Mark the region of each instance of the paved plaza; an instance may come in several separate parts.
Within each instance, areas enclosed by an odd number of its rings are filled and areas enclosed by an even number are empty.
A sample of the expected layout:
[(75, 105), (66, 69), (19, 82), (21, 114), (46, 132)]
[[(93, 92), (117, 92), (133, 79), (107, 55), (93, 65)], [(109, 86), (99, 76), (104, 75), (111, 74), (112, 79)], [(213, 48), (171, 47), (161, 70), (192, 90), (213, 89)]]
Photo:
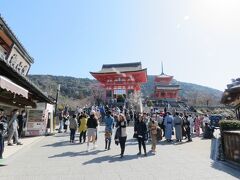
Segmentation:
[[(218, 162), (213, 162), (210, 158), (210, 151), (211, 141), (198, 138), (194, 138), (192, 143), (168, 144), (163, 141), (159, 143), (157, 150), (157, 154), (153, 155), (149, 152), (147, 157), (141, 156), (137, 156), (138, 150), (137, 142), (132, 139), (133, 128), (128, 128), (128, 138), (125, 156), (123, 159), (119, 159), (120, 148), (113, 143), (110, 151), (104, 151), (104, 138), (103, 127), (100, 128), (98, 142), (98, 149), (87, 152), (87, 148), (86, 144), (70, 144), (68, 134), (59, 134), (38, 139), (34, 142), (30, 143), (23, 148), (13, 154), (8, 156), (4, 161), (5, 166), (0, 166), (0, 180), (79, 180), (83, 179), (90, 180), (114, 180), (131, 180), (138, 179), (136, 180), (166, 179), (170, 180), (174, 179), (179, 180), (212, 179), (225, 180), (240, 179), (240, 173), (239, 169), (235, 169)], [(148, 144), (146, 149), (150, 150), (150, 145)], [(17, 148), (16, 147), (7, 147), (6, 151), (11, 148)]]

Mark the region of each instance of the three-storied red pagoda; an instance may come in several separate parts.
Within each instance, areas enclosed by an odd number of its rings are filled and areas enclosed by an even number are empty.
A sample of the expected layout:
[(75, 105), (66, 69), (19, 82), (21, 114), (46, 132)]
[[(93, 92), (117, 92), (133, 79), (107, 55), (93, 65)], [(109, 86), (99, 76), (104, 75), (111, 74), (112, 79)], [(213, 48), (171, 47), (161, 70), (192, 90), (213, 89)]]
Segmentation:
[(173, 76), (171, 76), (164, 74), (163, 69), (163, 64), (162, 66), (162, 73), (159, 75), (155, 77), (155, 91), (154, 95), (156, 100), (162, 100), (173, 101), (177, 101), (179, 98), (179, 94), (180, 86), (178, 85), (171, 84), (172, 80), (173, 80)]

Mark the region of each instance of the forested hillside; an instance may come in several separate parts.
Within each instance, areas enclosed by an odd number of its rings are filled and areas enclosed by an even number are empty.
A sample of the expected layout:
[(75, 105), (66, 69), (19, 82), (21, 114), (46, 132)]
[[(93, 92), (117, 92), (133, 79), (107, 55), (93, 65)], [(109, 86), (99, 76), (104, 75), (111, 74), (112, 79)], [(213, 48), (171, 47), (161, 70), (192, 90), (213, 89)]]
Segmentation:
[[(30, 75), (29, 77), (36, 85), (40, 87), (43, 91), (48, 93), (48, 95), (55, 97), (56, 95), (57, 85), (61, 83), (61, 100), (70, 103), (73, 101), (96, 97), (101, 89), (96, 80), (92, 80), (87, 78), (78, 78), (62, 76), (42, 75)], [(210, 105), (214, 105), (219, 104), (222, 95), (221, 91), (211, 88), (199, 85), (188, 83), (175, 81), (174, 79), (173, 84), (179, 84), (181, 88), (180, 95), (183, 99), (188, 100), (188, 104), (202, 105), (206, 105), (207, 100)], [(154, 91), (154, 76), (150, 75), (148, 78), (148, 82), (142, 86), (142, 92), (144, 96), (151, 96)]]

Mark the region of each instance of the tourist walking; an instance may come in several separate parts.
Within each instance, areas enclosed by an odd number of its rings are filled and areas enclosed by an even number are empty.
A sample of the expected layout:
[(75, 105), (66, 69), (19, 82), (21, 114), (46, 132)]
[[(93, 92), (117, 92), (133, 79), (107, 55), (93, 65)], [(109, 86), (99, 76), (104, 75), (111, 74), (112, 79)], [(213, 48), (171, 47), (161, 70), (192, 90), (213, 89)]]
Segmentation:
[(8, 125), (9, 127), (8, 141), (8, 145), (10, 146), (14, 145), (11, 142), (11, 141), (13, 137), (14, 136), (16, 144), (19, 145), (23, 145), (21, 144), (23, 143), (19, 142), (18, 135), (18, 122), (17, 117), (19, 114), (19, 113), (18, 109), (14, 109), (11, 114), (11, 118)]
[(119, 140), (121, 151), (120, 157), (123, 158), (125, 150), (125, 146), (127, 138), (127, 134), (126, 130), (127, 124), (125, 117), (123, 114), (119, 114), (118, 123), (117, 121), (116, 128), (118, 128), (119, 134)]
[(193, 131), (194, 123), (194, 119), (191, 114), (188, 116), (188, 120), (190, 124), (190, 131), (192, 138), (193, 136)]
[(96, 117), (95, 116), (95, 112), (93, 109), (90, 113), (90, 117), (88, 118), (87, 125), (87, 134), (88, 138), (87, 147), (87, 151), (88, 151), (91, 149), (89, 148), (90, 140), (93, 144), (93, 149), (97, 148), (96, 147), (95, 143), (96, 141), (97, 130), (98, 122)]
[(199, 138), (200, 134), (200, 129), (202, 121), (201, 123), (201, 117), (197, 115), (195, 121), (195, 128), (194, 126), (196, 133), (196, 134)]
[(207, 128), (208, 124), (210, 124), (210, 120), (207, 114), (205, 114), (203, 119), (202, 122), (202, 130), (204, 133), (206, 126)]
[(63, 110), (60, 110), (58, 115), (59, 121), (59, 128), (58, 133), (62, 133), (63, 131), (64, 122), (63, 121)]
[(101, 122), (104, 123), (104, 118), (105, 120), (106, 113), (105, 109), (103, 105), (101, 105), (99, 109), (101, 114)]
[(165, 122), (167, 114), (166, 111), (163, 115), (163, 120), (161, 126), (160, 126), (163, 131), (163, 137), (165, 137)]
[(184, 116), (181, 112), (179, 116), (181, 118), (183, 123), (182, 126), (182, 140), (184, 136), (184, 139), (187, 139), (187, 136), (185, 126), (185, 120), (184, 122), (185, 118)]
[(129, 110), (129, 112), (130, 120), (133, 121), (134, 121), (134, 112), (132, 108)]
[(66, 106), (64, 111), (63, 114), (64, 129), (65, 134), (66, 133), (68, 128), (69, 122), (69, 117), (68, 106)]
[(80, 117), (79, 118), (79, 134), (80, 132), (79, 141), (80, 143), (84, 142), (85, 144), (86, 140), (87, 124), (88, 119), (86, 113), (81, 113)]
[(176, 137), (176, 141), (178, 142), (182, 142), (182, 130), (183, 120), (179, 117), (179, 113), (177, 111), (174, 118), (174, 124)]
[(114, 125), (114, 118), (112, 116), (110, 111), (109, 110), (106, 114), (105, 118), (104, 122), (105, 120), (105, 150), (110, 150), (112, 137), (112, 133)]
[(22, 136), (22, 134), (25, 122), (25, 118), (26, 114), (25, 110), (23, 110), (20, 115), (17, 116), (18, 122), (18, 133), (20, 139)]
[(130, 116), (129, 112), (126, 108), (125, 115), (127, 122), (128, 127), (130, 124), (131, 119)]
[(76, 129), (77, 131), (78, 125), (77, 121), (77, 117), (75, 114), (71, 117), (73, 118), (70, 118), (69, 122), (70, 134), (70, 142), (73, 143), (74, 143), (75, 139)]
[(134, 128), (134, 131), (137, 135), (138, 143), (139, 151), (138, 155), (141, 155), (141, 151), (142, 153), (141, 149), (143, 149), (140, 147), (143, 147), (145, 157), (146, 155), (147, 157), (146, 147), (145, 142), (147, 134), (147, 127), (145, 122), (144, 121), (142, 116), (140, 116), (139, 119)]
[(166, 116), (164, 121), (165, 129), (165, 137), (167, 141), (167, 142), (171, 142), (172, 140), (173, 126), (174, 122), (173, 118), (170, 113), (171, 112), (167, 112), (167, 116)]
[(163, 122), (163, 118), (162, 114), (158, 113), (157, 114), (157, 121), (160, 128), (161, 128), (161, 126)]
[(158, 122), (151, 118), (149, 123), (148, 125), (149, 131), (150, 129), (150, 133), (152, 145), (151, 149), (153, 154), (154, 152), (154, 154), (156, 153), (157, 137), (157, 131), (158, 127), (160, 130), (160, 127), (158, 126)]
[(188, 119), (188, 116), (185, 116), (184, 121), (184, 126), (186, 133), (186, 135), (189, 143), (190, 142), (192, 141), (191, 132), (190, 123)]
[(3, 159), (4, 145), (4, 138), (7, 133), (7, 120), (5, 116), (4, 115), (4, 110), (2, 109), (0, 109), (0, 159)]

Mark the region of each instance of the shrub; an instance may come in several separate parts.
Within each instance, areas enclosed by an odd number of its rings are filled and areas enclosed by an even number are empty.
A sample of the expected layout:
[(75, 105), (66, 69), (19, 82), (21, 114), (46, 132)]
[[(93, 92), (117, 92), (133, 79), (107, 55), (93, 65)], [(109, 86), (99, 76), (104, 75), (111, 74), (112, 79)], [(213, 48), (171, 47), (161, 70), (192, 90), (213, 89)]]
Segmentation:
[(220, 150), (220, 152), (222, 152), (221, 158), (219, 159), (225, 159), (225, 155), (226, 151), (225, 153), (224, 142), (224, 137), (222, 133), (224, 132), (222, 131), (229, 131), (236, 130), (240, 130), (240, 121), (238, 120), (224, 120), (219, 122), (221, 133), (222, 134), (221, 137), (221, 144), (219, 148)]
[(223, 131), (236, 130), (240, 130), (240, 121), (238, 120), (222, 120), (224, 121), (220, 121), (219, 125), (220, 124), (221, 133)]

